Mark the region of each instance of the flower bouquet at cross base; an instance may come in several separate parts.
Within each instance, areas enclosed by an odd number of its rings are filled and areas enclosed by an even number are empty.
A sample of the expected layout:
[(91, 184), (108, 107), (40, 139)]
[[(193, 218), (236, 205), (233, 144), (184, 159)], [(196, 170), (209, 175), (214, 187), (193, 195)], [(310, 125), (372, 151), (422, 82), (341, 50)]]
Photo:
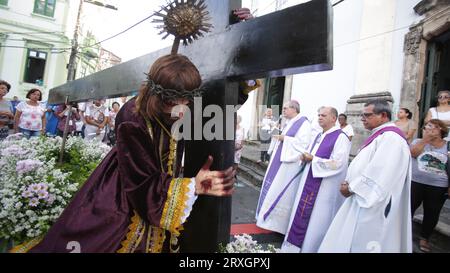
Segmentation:
[(234, 235), (234, 241), (228, 243), (225, 247), (222, 245), (219, 246), (219, 252), (222, 253), (279, 253), (280, 249), (275, 248), (275, 246), (269, 244), (266, 249), (256, 241), (250, 235), (246, 234), (240, 235)]
[(9, 137), (0, 143), (0, 242), (16, 245), (44, 235), (64, 210), (74, 195), (109, 151), (110, 147), (98, 141), (86, 141), (78, 137), (68, 138), (65, 147), (63, 164), (57, 164), (62, 141), (61, 137), (51, 138), (44, 137), (27, 139), (23, 138), (20, 133)]

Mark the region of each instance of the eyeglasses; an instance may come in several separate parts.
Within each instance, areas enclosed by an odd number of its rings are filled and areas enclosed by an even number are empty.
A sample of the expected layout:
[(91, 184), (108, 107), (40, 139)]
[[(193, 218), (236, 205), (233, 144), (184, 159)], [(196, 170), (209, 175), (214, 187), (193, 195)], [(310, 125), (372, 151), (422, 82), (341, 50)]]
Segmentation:
[(450, 99), (450, 97), (448, 96), (438, 96), (438, 99)]
[(376, 113), (364, 113), (360, 114), (361, 119), (362, 118), (367, 118), (365, 119), (369, 118), (375, 114)]

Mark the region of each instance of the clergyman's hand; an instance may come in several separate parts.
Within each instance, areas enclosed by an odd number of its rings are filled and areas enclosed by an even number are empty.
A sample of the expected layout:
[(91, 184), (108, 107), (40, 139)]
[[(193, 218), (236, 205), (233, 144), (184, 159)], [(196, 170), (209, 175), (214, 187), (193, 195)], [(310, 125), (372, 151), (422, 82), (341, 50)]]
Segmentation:
[(303, 161), (306, 162), (311, 162), (313, 159), (313, 155), (310, 154), (306, 152), (304, 153), (303, 154)]
[(273, 137), (277, 140), (282, 141), (284, 141), (284, 135), (274, 135)]
[(197, 174), (195, 178), (195, 191), (196, 195), (228, 196), (232, 195), (234, 191), (235, 176), (236, 172), (232, 167), (224, 171), (211, 171), (210, 168), (213, 161), (213, 157), (209, 156), (207, 160), (203, 166)]
[(349, 186), (348, 182), (344, 181), (345, 182), (341, 183), (340, 191), (343, 196), (347, 198), (351, 196), (353, 193), (349, 191)]

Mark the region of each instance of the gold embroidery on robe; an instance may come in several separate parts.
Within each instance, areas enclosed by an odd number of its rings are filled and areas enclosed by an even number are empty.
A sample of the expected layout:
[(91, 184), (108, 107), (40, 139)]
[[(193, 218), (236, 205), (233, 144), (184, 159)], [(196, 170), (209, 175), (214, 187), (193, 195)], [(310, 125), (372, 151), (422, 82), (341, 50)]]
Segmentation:
[(145, 225), (144, 221), (140, 218), (136, 211), (134, 215), (131, 219), (131, 223), (129, 226), (129, 231), (126, 236), (126, 239), (121, 243), (122, 247), (122, 248), (117, 251), (117, 253), (133, 253), (139, 245), (145, 233)]
[(21, 244), (9, 250), (9, 253), (26, 253), (38, 244), (40, 243), (43, 238), (44, 237), (39, 237), (26, 242)]
[(160, 226), (176, 236), (180, 236), (180, 231), (183, 229), (181, 220), (184, 215), (184, 212), (188, 198), (189, 186), (191, 179), (187, 178), (179, 178), (172, 180), (168, 193), (166, 202), (164, 208), (160, 223)]
[(161, 228), (152, 226), (150, 226), (149, 229), (147, 241), (147, 252), (150, 253), (161, 253), (163, 249), (163, 247), (166, 237), (165, 230)]

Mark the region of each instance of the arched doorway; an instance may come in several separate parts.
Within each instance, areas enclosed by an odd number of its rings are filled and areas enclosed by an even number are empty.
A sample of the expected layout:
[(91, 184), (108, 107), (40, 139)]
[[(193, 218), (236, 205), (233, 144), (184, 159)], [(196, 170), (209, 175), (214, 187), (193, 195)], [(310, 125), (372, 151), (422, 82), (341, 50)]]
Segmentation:
[(437, 105), (437, 93), (442, 90), (450, 90), (450, 31), (448, 31), (427, 42), (429, 43), (426, 52), (426, 61), (425, 65), (424, 78), (422, 86), (421, 98), (419, 102), (419, 116), (420, 120), (419, 125), (423, 126), (423, 121), (427, 113), (428, 109)]
[(436, 105), (436, 95), (439, 90), (450, 88), (450, 23), (450, 7), (439, 1), (422, 0), (414, 9), (419, 14), (424, 17), (420, 22), (410, 27), (410, 30), (405, 37), (405, 42), (404, 51), (405, 55), (400, 107), (405, 107), (413, 111), (414, 115), (413, 119), (419, 126), (423, 126), (423, 121), (429, 108)]

